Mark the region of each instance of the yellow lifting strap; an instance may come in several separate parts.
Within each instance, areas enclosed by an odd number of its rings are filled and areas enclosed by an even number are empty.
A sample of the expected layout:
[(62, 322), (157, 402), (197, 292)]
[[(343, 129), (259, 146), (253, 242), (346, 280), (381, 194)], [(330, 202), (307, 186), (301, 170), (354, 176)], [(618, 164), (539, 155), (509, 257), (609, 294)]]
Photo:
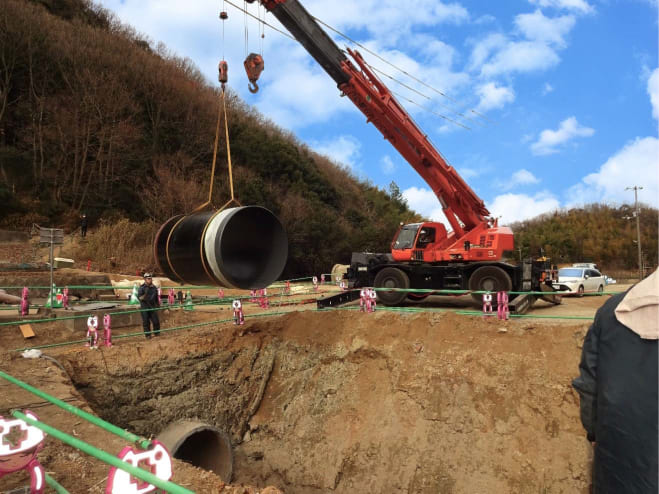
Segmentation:
[(193, 212), (198, 212), (208, 205), (212, 204), (212, 197), (216, 165), (217, 153), (220, 129), (220, 124), (222, 113), (224, 114), (225, 134), (227, 150), (228, 171), (229, 177), (231, 199), (218, 210), (221, 211), (234, 202), (240, 206), (241, 206), (240, 202), (236, 199), (234, 195), (231, 158), (230, 149), (230, 142), (229, 137), (224, 85), (223, 85), (221, 93), (221, 105), (218, 105), (218, 114), (216, 127), (211, 176), (210, 181), (208, 201), (196, 208)]

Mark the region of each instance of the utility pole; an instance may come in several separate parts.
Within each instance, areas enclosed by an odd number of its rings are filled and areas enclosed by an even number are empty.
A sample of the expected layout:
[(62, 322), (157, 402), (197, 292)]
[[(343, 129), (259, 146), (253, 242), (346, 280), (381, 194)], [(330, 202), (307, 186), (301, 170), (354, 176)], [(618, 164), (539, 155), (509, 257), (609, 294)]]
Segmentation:
[(642, 248), (641, 250), (640, 222), (640, 214), (638, 204), (638, 191), (644, 188), (641, 186), (634, 186), (632, 187), (626, 187), (625, 191), (626, 190), (634, 190), (635, 198), (635, 206), (634, 215), (636, 219), (637, 238), (638, 256), (639, 276), (639, 280), (643, 280)]

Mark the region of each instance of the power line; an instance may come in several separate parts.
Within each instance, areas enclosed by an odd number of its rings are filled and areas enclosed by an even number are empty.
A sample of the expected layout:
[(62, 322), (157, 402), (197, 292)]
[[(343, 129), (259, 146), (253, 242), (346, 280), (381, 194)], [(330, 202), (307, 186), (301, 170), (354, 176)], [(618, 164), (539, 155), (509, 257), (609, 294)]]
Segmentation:
[(461, 123), (446, 116), (438, 113), (400, 94), (395, 92), (396, 91), (391, 91), (394, 95), (402, 99), (423, 109), (439, 117), (463, 128), (467, 130), (471, 130), (471, 128), (466, 126)]
[[(315, 20), (327, 28), (343, 37), (362, 49), (388, 65), (401, 72), (420, 84), (446, 98), (456, 104), (460, 104), (458, 101), (439, 90), (419, 79), (403, 69), (395, 65), (360, 43), (316, 17), (312, 16)], [(480, 113), (472, 109), (468, 111), (491, 122), (493, 121), (491, 120)], [(460, 113), (452, 109), (451, 109), (455, 113)]]
[[(409, 90), (431, 101), (432, 101), (432, 98), (410, 86), (397, 79), (390, 75), (374, 67), (369, 64), (367, 64), (370, 69), (388, 78), (404, 87)], [(465, 119), (477, 124), (483, 126), (485, 125), (465, 115), (462, 113), (458, 112), (447, 106), (441, 103), (437, 102), (438, 105)]]

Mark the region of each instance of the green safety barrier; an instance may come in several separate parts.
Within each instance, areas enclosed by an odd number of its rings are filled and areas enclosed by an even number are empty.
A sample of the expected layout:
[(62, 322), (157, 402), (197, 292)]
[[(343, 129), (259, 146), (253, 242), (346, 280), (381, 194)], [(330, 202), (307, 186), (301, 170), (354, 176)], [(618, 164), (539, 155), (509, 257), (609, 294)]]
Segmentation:
[[(37, 323), (61, 321), (79, 319), (88, 318), (87, 314), (84, 315), (59, 317), (44, 319), (24, 319), (16, 321), (4, 322), (0, 323), (0, 326), (16, 325), (30, 323)], [(186, 306), (182, 304), (176, 304), (174, 305), (165, 305), (157, 308), (141, 309), (111, 312), (110, 315), (118, 315), (153, 311), (157, 311), (180, 308), (184, 308)], [(192, 304), (196, 306), (213, 305), (219, 305), (212, 301), (210, 302), (204, 302)], [(128, 306), (127, 304), (123, 304), (120, 306)]]
[[(462, 310), (423, 308), (405, 307), (394, 307), (380, 306), (377, 310), (384, 310), (402, 312), (453, 312), (464, 315), (484, 316), (482, 312), (477, 310)], [(560, 316), (529, 314), (513, 314), (509, 317), (520, 318), (584, 320), (592, 320), (594, 317), (584, 316), (574, 316), (564, 315)], [(0, 326), (9, 325), (14, 325), (26, 323), (34, 323), (60, 321), (64, 320), (85, 318), (89, 316), (85, 315), (68, 317), (46, 319), (11, 321), (13, 322), (0, 323)], [(232, 321), (232, 318), (199, 323), (166, 329), (161, 329), (161, 332), (167, 332)], [(58, 347), (81, 343), (85, 343), (88, 340), (75, 340), (75, 341), (15, 349), (11, 351), (22, 351), (30, 349), (38, 349)], [(128, 311), (123, 311), (113, 312), (112, 314), (120, 314), (133, 313), (162, 310), (186, 307), (178, 304), (173, 306), (168, 306), (152, 309), (140, 309)], [(356, 307), (331, 307), (322, 309), (315, 309), (321, 312), (327, 310), (360, 310)], [(118, 339), (139, 336), (144, 336), (143, 332), (113, 336), (113, 339)], [(273, 315), (285, 314), (289, 312), (271, 312), (267, 313), (250, 315), (249, 317), (263, 317)], [(195, 306), (214, 305), (215, 303), (204, 303), (192, 304)], [(272, 306), (278, 306), (274, 302)]]
[[(115, 289), (128, 290), (132, 289), (135, 284), (140, 285), (140, 280), (135, 280), (134, 284), (128, 285), (62, 285), (57, 288), (81, 289), (110, 290)], [(229, 287), (223, 287), (215, 285), (211, 286), (195, 285), (177, 285), (173, 286), (160, 286), (161, 290), (169, 290), (170, 288), (183, 291), (188, 290), (204, 290), (233, 289)], [(313, 277), (306, 277), (304, 278), (300, 278), (288, 280), (282, 280), (275, 283), (286, 285), (285, 284), (286, 281), (292, 282), (294, 281), (311, 280)], [(26, 285), (20, 286), (0, 286), (0, 289), (18, 289), (22, 290)], [(28, 289), (39, 289), (50, 290), (51, 287), (45, 286), (27, 286)], [(275, 286), (274, 284), (266, 287)]]
[[(378, 306), (375, 312), (382, 311), (417, 313), (432, 312), (449, 312), (461, 315), (484, 317), (484, 313), (480, 311), (474, 310), (448, 309), (419, 308), (407, 307), (396, 307)], [(519, 314), (511, 313), (508, 317), (515, 318), (552, 319), (594, 320), (594, 317), (586, 316), (562, 316), (540, 315)], [(349, 311), (361, 311), (360, 307), (329, 307), (316, 310), (320, 311), (344, 310)], [(486, 314), (486, 317), (496, 317), (496, 313), (491, 316)]]
[(54, 397), (0, 370), (0, 377), (45, 400), (71, 413), (92, 423), (97, 426), (122, 438), (130, 442), (138, 445), (143, 449), (148, 449), (151, 445), (151, 441), (131, 433), (87, 412)]
[[(224, 319), (191, 324), (172, 328), (160, 329), (161, 333), (191, 329), (191, 328), (204, 326), (223, 323), (232, 322), (233, 318)], [(52, 344), (14, 349), (10, 352), (21, 352), (26, 350), (35, 349), (56, 348), (54, 347), (68, 346), (87, 342), (88, 340), (85, 339)], [(122, 335), (112, 336), (112, 341), (120, 339), (140, 336), (144, 338), (144, 332), (137, 332)], [(266, 317), (274, 315), (281, 315), (291, 313), (289, 312), (269, 312), (267, 313), (255, 314), (248, 316), (249, 318)]]
[[(138, 309), (111, 312), (110, 315), (116, 315), (173, 309), (190, 307), (191, 306), (230, 305), (233, 300), (243, 300), (252, 299), (250, 295), (241, 296), (219, 299), (213, 299), (206, 301), (188, 304), (184, 302), (184, 304), (164, 305), (158, 308)], [(23, 319), (15, 321), (4, 322), (0, 323), (0, 327), (3, 326), (24, 324), (31, 323), (40, 323), (61, 321), (88, 318), (87, 314), (82, 315), (37, 319)], [(279, 298), (283, 299), (283, 294), (272, 294), (265, 297), (269, 299)], [(293, 299), (287, 298), (287, 302), (298, 302), (305, 299)], [(116, 304), (120, 307), (132, 307), (128, 304)], [(327, 294), (332, 293), (339, 293), (338, 292), (323, 292)], [(277, 305), (277, 302), (272, 302), (272, 305)], [(306, 292), (312, 294), (316, 292)], [(300, 293), (295, 294), (300, 296)]]
[(187, 489), (172, 482), (162, 480), (155, 475), (141, 468), (135, 467), (106, 452), (61, 431), (43, 422), (32, 419), (19, 411), (14, 411), (11, 415), (35, 427), (69, 445), (108, 464), (127, 472), (131, 475), (173, 494), (195, 494), (194, 492)]
[(67, 490), (62, 486), (54, 479), (49, 475), (46, 472), (45, 476), (45, 480), (48, 485), (53, 488), (57, 494), (70, 494), (68, 490)]

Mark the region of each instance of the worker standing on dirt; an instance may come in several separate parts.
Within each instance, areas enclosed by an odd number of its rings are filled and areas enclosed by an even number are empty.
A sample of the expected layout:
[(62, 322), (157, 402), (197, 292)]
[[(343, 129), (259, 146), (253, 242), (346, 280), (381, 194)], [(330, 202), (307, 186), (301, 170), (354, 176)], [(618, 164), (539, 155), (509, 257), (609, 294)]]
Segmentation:
[(143, 330), (147, 339), (151, 339), (151, 322), (153, 325), (153, 334), (158, 337), (160, 333), (160, 324), (157, 309), (159, 305), (158, 289), (153, 284), (152, 274), (148, 273), (144, 273), (144, 283), (139, 287), (138, 294), (138, 298), (142, 310), (141, 315), (143, 323)]
[(659, 275), (656, 270), (652, 275), (634, 286), (626, 293), (615, 295), (599, 309), (584, 341), (580, 366), (580, 376), (573, 381), (573, 385), (580, 394), (581, 419), (588, 438), (594, 445), (593, 478), (593, 493), (658, 493), (658, 389), (659, 385), (658, 356), (659, 324)]

